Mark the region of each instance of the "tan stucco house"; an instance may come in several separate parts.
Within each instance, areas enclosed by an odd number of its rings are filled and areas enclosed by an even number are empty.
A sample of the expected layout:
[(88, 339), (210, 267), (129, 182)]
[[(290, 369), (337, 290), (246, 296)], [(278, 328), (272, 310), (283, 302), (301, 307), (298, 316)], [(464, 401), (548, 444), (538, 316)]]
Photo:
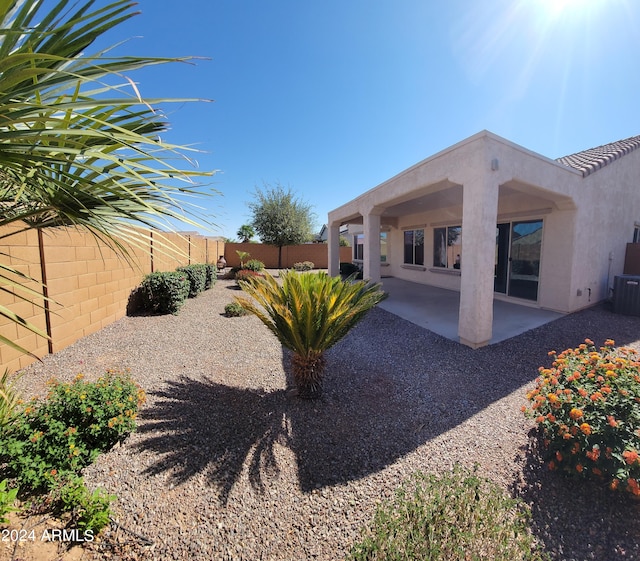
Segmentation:
[(459, 342), (476, 348), (491, 341), (494, 298), (564, 313), (573, 312), (607, 298), (615, 276), (622, 273), (626, 243), (640, 239), (640, 135), (554, 160), (544, 157), (485, 130), (417, 164), (329, 213), (328, 217), (329, 274), (339, 274), (339, 234), (341, 225), (349, 224), (354, 243), (354, 258), (361, 261), (365, 278), (378, 281), (383, 275), (459, 291)]

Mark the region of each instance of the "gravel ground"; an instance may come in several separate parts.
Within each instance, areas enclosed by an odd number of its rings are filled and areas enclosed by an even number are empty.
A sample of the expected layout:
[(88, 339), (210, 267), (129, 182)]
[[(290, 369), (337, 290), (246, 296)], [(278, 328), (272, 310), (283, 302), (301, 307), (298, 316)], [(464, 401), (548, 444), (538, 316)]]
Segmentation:
[(572, 482), (542, 468), (533, 453), (532, 423), (521, 414), (526, 388), (532, 387), (539, 366), (548, 364), (547, 350), (576, 346), (589, 336), (599, 345), (609, 336), (619, 344), (640, 347), (640, 318), (615, 315), (602, 305), (563, 318), (499, 344), (474, 351), (432, 333), (380, 309), (375, 309), (344, 339), (328, 353), (324, 397), (318, 402), (305, 402), (290, 395), (289, 358), (273, 335), (254, 317), (225, 318), (224, 306), (238, 294), (232, 281), (219, 280), (214, 288), (187, 302), (177, 316), (127, 317), (30, 367), (24, 379), (30, 393), (44, 393), (44, 382), (52, 376), (68, 381), (81, 372), (91, 379), (109, 368), (128, 368), (148, 395), (137, 432), (86, 470), (87, 483), (117, 494), (116, 521), (95, 553), (97, 559), (342, 560), (381, 500), (392, 496), (395, 488), (415, 470), (440, 471), (458, 462), (470, 467), (476, 462), (481, 472), (533, 506), (533, 532), (556, 560), (640, 560), (640, 504), (597, 486)]

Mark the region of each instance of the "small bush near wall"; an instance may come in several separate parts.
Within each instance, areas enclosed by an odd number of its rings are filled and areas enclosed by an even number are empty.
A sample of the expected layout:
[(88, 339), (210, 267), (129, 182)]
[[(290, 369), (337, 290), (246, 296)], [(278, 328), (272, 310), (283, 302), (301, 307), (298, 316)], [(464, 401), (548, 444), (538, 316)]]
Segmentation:
[(360, 269), (356, 264), (348, 262), (340, 262), (340, 272), (341, 276), (347, 277), (353, 274), (360, 274)]
[(190, 282), (185, 273), (177, 271), (173, 272), (162, 272), (152, 273), (146, 276), (143, 281), (141, 287), (143, 300), (145, 309), (154, 313), (165, 314), (167, 313), (176, 314), (188, 296), (191, 288)]
[(251, 259), (245, 263), (244, 264), (242, 268), (256, 272), (260, 272), (264, 270), (265, 266), (263, 262), (259, 260), (255, 259)]
[(294, 263), (293, 268), (297, 271), (308, 271), (313, 270), (315, 266), (313, 262), (309, 261), (306, 261), (302, 262)]
[(259, 276), (257, 277), (264, 276), (259, 273), (258, 272), (247, 269), (241, 269), (236, 273), (235, 278), (236, 282), (240, 283), (239, 282), (248, 279), (246, 278), (254, 277)]
[(206, 275), (205, 290), (210, 289), (215, 283), (217, 279), (217, 267), (212, 264), (205, 264), (206, 271)]
[(190, 288), (188, 296), (190, 298), (194, 298), (204, 290), (206, 285), (207, 275), (206, 265), (202, 264), (192, 264), (175, 269), (179, 272), (185, 273), (190, 283)]

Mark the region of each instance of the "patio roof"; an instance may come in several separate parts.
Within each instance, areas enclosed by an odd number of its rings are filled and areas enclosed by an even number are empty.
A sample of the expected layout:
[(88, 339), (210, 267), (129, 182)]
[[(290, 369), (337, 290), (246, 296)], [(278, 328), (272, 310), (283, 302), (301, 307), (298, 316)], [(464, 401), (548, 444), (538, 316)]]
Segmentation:
[[(389, 277), (382, 279), (383, 288), (390, 296), (378, 305), (389, 312), (451, 340), (458, 341), (458, 320), (460, 300), (459, 292), (418, 283), (411, 282), (396, 278)], [(559, 313), (500, 300), (494, 298), (493, 309), (493, 333), (489, 344), (494, 344), (510, 338), (564, 316)]]

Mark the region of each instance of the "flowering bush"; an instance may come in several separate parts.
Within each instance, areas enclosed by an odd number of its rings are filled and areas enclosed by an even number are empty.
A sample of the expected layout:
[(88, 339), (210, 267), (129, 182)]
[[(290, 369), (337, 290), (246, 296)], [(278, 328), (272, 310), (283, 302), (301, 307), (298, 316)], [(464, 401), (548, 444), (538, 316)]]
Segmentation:
[(640, 358), (634, 350), (622, 347), (616, 350), (612, 340), (608, 340), (598, 350), (589, 338), (585, 343), (557, 354), (554, 350), (548, 354), (554, 358), (551, 368), (540, 368), (536, 388), (528, 392), (527, 399), (531, 402), (530, 407), (523, 407), (524, 412), (535, 419), (542, 433), (545, 458), (550, 469), (559, 469), (576, 476), (606, 481), (612, 489), (622, 488), (640, 497)]
[(73, 474), (79, 474), (82, 468), (92, 463), (100, 452), (106, 451), (134, 430), (138, 408), (145, 400), (144, 392), (125, 374), (118, 372), (109, 372), (94, 383), (85, 382), (79, 374), (72, 383), (60, 383), (52, 380), (48, 396), (43, 402), (33, 401), (25, 406), (23, 410), (15, 415), (0, 435), (0, 465), (2, 474), (16, 478), (24, 491), (40, 491), (53, 488)]
[(301, 272), (313, 270), (315, 266), (313, 262), (309, 261), (303, 261), (305, 262), (300, 262), (294, 263), (293, 268), (295, 270)]
[(255, 271), (248, 269), (240, 269), (236, 274), (235, 279), (238, 284), (241, 281), (247, 280), (249, 278), (256, 277), (260, 277), (264, 276)]

